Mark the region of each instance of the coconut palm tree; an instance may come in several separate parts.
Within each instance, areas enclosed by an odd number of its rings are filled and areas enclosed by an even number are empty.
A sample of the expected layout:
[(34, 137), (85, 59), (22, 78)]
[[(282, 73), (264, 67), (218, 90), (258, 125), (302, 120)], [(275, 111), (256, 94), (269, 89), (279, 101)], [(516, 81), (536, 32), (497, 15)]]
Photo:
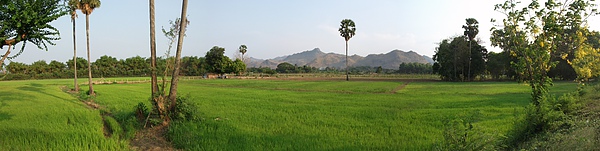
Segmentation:
[(93, 11), (94, 9), (99, 8), (101, 4), (100, 0), (81, 0), (80, 3), (80, 9), (82, 13), (86, 15), (86, 31), (87, 51), (88, 71), (89, 91), (89, 95), (95, 95), (94, 92), (93, 87), (91, 67), (90, 49), (89, 32), (89, 16)]
[(241, 58), (242, 62), (244, 62), (244, 56), (247, 51), (247, 46), (245, 45), (241, 45), (238, 50), (242, 55)]
[[(73, 60), (76, 60), (77, 55), (76, 46), (76, 25), (75, 18), (77, 18), (77, 13), (75, 12), (79, 9), (80, 3), (80, 1), (78, 0), (69, 0), (68, 6), (69, 6), (71, 12), (70, 12), (73, 29), (73, 41), (74, 55)], [(77, 81), (77, 61), (74, 61), (74, 88), (75, 92), (77, 92), (79, 91), (79, 87)]]
[(348, 42), (355, 34), (356, 29), (355, 27), (355, 23), (350, 19), (345, 19), (341, 21), (341, 24), (339, 30), (341, 37), (343, 37), (345, 39), (346, 45), (346, 80), (349, 81), (348, 62)]

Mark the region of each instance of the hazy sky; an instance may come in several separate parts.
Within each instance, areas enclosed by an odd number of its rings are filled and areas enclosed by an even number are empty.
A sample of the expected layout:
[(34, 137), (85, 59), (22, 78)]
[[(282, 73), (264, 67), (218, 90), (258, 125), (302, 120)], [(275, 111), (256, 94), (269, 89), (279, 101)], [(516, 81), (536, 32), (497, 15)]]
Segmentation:
[[(349, 54), (361, 55), (386, 53), (395, 49), (415, 52), (432, 57), (437, 43), (443, 39), (462, 34), (466, 18), (475, 18), (481, 23), (479, 36), (490, 51), (500, 51), (489, 46), (489, 30), (492, 26), (491, 18), (501, 19), (502, 15), (493, 10), (494, 4), (504, 2), (500, 0), (354, 0), (193, 0), (189, 0), (188, 15), (190, 21), (182, 52), (184, 56), (203, 56), (213, 46), (226, 47), (226, 55), (233, 56), (239, 46), (243, 44), (248, 46), (248, 56), (257, 58), (266, 59), (318, 48), (325, 52), (333, 52), (343, 54), (345, 50), (344, 40), (337, 30), (342, 19), (350, 18), (356, 23), (357, 33), (349, 42)], [(102, 0), (102, 6), (94, 11), (90, 17), (90, 26), (91, 56), (94, 61), (102, 55), (107, 55), (122, 59), (136, 56), (149, 57), (149, 20), (148, 1), (140, 0)], [(29, 63), (39, 60), (55, 60), (64, 62), (73, 57), (72, 26), (69, 16), (65, 16), (52, 23), (61, 33), (61, 40), (56, 42), (57, 46), (50, 46), (48, 51), (38, 50), (34, 45), (28, 45), (24, 53), (13, 61)], [(168, 22), (180, 16), (181, 0), (156, 0), (157, 52), (162, 55), (167, 50), (167, 40), (161, 32), (161, 27), (169, 27)], [(77, 28), (77, 52), (79, 57), (86, 57), (85, 36), (85, 16), (78, 11)], [(595, 18), (590, 24), (592, 29), (598, 29), (599, 20)]]

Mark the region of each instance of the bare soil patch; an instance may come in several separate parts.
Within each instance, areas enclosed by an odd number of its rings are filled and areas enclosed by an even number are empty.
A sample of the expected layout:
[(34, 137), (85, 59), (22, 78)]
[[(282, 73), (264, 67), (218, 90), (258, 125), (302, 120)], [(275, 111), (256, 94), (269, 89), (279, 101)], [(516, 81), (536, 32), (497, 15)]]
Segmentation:
[(131, 140), (130, 145), (132, 150), (145, 151), (175, 151), (178, 149), (173, 148), (171, 144), (165, 138), (164, 136), (168, 127), (166, 126), (159, 125), (154, 127), (142, 130), (137, 132), (134, 138)]

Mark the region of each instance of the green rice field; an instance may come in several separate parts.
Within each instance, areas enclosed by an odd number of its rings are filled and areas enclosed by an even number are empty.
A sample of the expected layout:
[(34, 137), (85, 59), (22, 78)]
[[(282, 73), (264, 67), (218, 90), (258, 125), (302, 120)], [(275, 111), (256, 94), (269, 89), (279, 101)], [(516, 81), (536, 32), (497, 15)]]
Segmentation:
[[(229, 79), (225, 80), (180, 80), (179, 95), (188, 96), (196, 104), (203, 120), (192, 122), (174, 122), (166, 134), (175, 147), (187, 150), (431, 150), (433, 146), (440, 143), (443, 139), (442, 133), (445, 120), (477, 115), (478, 119), (474, 124), (477, 130), (499, 137), (510, 129), (515, 118), (529, 102), (529, 89), (528, 85), (511, 82), (475, 82), (469, 83), (425, 82), (379, 81), (321, 81), (245, 80)], [(72, 86), (72, 80), (34, 80), (30, 81), (0, 81), (0, 146), (0, 150), (128, 150), (128, 142), (111, 137), (104, 137), (100, 111), (89, 108), (70, 95), (61, 91), (60, 86)], [(149, 106), (150, 83), (136, 83), (134, 84), (107, 84), (94, 86), (97, 93), (96, 102), (115, 114), (131, 112), (140, 101)], [(558, 94), (576, 90), (576, 83), (558, 82), (552, 88), (552, 93)], [(401, 90), (397, 88), (406, 85)]]

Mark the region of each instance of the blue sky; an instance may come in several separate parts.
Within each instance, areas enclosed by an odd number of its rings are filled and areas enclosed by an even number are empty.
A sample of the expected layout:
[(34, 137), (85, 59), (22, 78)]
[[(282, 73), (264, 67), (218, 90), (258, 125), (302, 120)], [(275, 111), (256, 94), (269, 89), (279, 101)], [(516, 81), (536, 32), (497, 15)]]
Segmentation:
[[(494, 4), (504, 2), (500, 0), (417, 0), (413, 1), (403, 0), (378, 0), (374, 1), (360, 0), (218, 0), (211, 1), (202, 0), (190, 0), (188, 8), (189, 25), (182, 52), (184, 56), (203, 56), (213, 46), (226, 47), (226, 55), (233, 57), (238, 47), (242, 44), (248, 45), (248, 56), (256, 58), (266, 59), (318, 48), (325, 52), (333, 52), (343, 54), (345, 50), (344, 40), (337, 30), (342, 19), (348, 18), (355, 21), (357, 30), (356, 36), (349, 41), (349, 54), (365, 55), (386, 53), (392, 50), (414, 51), (420, 54), (430, 56), (434, 55), (436, 44), (443, 39), (462, 34), (463, 30), (461, 26), (465, 24), (465, 18), (476, 18), (480, 23), (480, 32), (478, 36), (491, 51), (500, 51), (489, 46), (489, 30), (492, 26), (491, 18), (501, 19), (502, 15), (493, 10)], [(149, 20), (148, 1), (140, 0), (104, 0), (101, 7), (95, 10), (90, 17), (91, 58), (95, 60), (104, 54), (121, 59), (137, 56), (149, 57)], [(38, 50), (34, 45), (28, 45), (24, 53), (13, 61), (29, 63), (39, 60), (64, 62), (73, 57), (72, 34), (72, 27), (69, 16), (65, 16), (51, 23), (61, 32), (61, 40), (57, 41), (55, 46), (50, 46), (48, 51)], [(164, 54), (167, 48), (167, 40), (160, 31), (161, 27), (169, 27), (168, 22), (180, 16), (181, 1), (173, 0), (156, 0), (157, 54)], [(79, 57), (86, 57), (85, 36), (85, 16), (78, 11), (77, 28), (77, 51)], [(595, 18), (589, 22), (592, 29), (598, 30), (599, 20)]]

